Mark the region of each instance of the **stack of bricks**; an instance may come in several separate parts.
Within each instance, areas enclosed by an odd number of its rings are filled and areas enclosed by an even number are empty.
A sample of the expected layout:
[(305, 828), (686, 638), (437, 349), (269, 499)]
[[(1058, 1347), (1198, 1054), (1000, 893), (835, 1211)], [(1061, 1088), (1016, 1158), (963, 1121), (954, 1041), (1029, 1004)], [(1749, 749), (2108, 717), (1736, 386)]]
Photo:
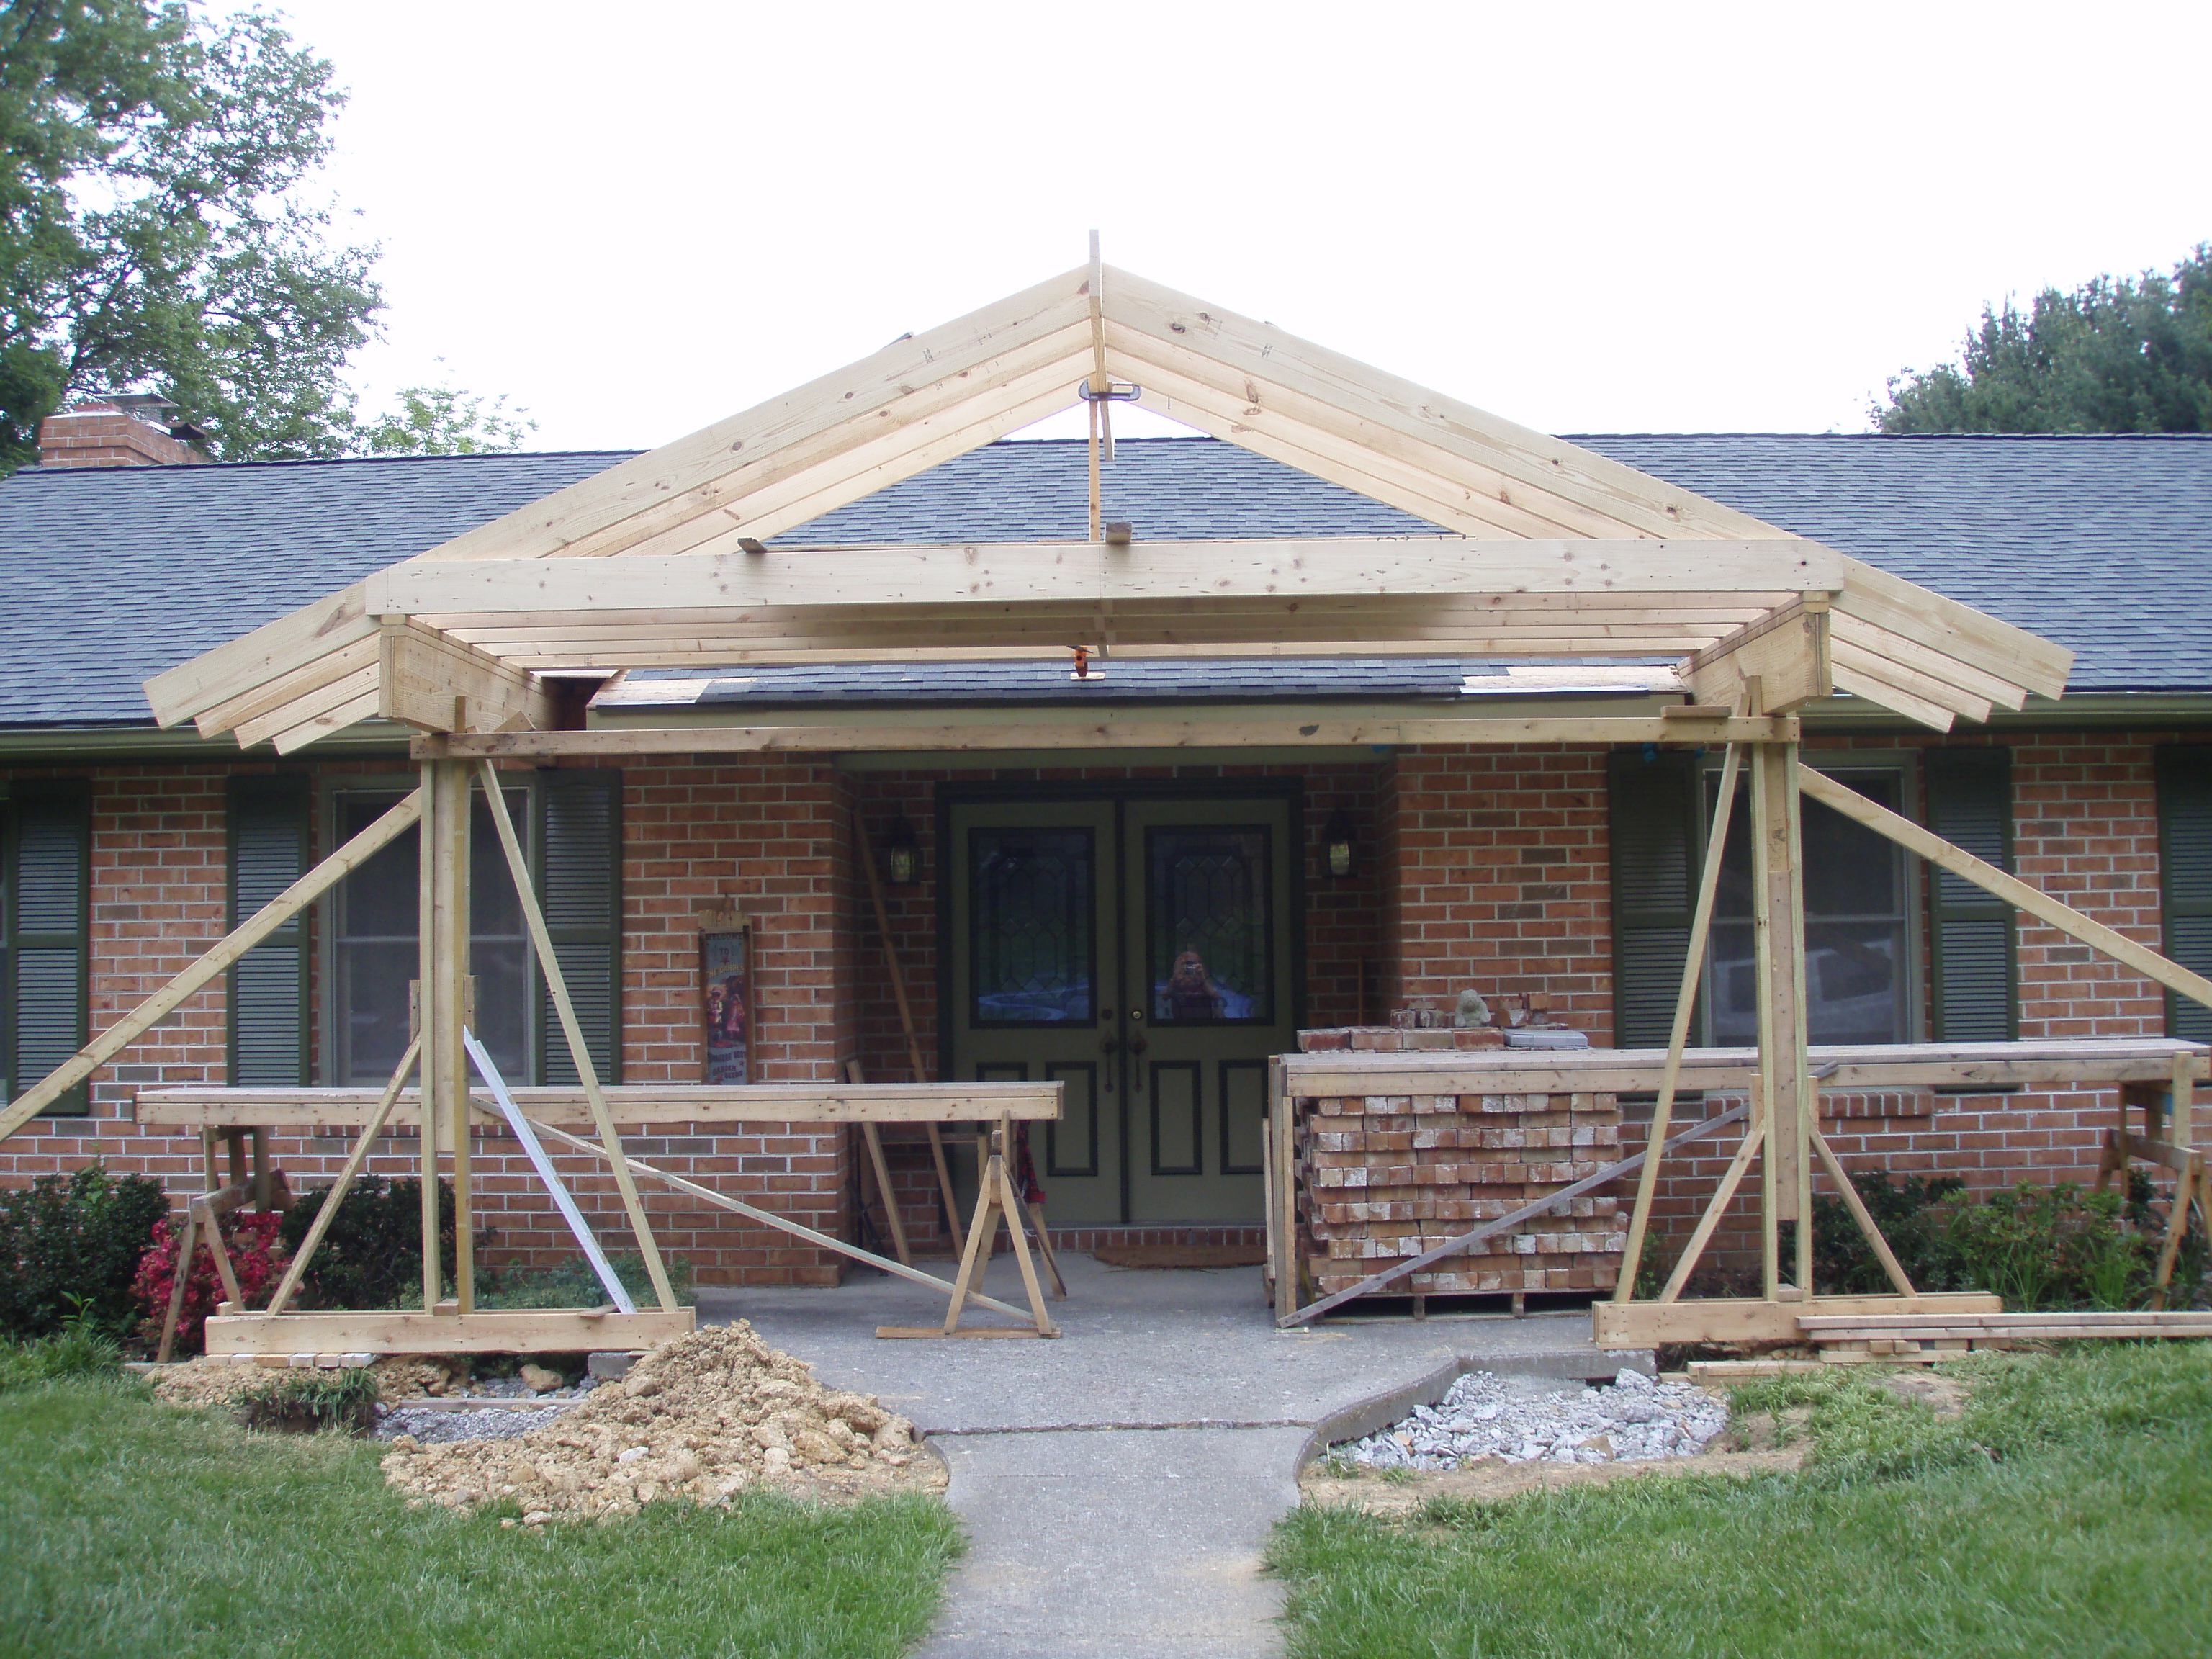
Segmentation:
[[(1479, 1095), (1336, 1097), (1301, 1103), (1297, 1146), (1299, 1246), (1314, 1297), (1331, 1294), (1591, 1175), (1620, 1157), (1620, 1111), (1611, 1094)], [(1392, 1288), (1405, 1295), (1447, 1295), (1607, 1291), (1616, 1283), (1626, 1236), (1617, 1200), (1601, 1191), (1410, 1276)], [(1301, 1050), (1347, 1049), (1378, 1053), (1498, 1048), (1504, 1034), (1492, 1029), (1423, 1030), (1356, 1028), (1300, 1033)]]

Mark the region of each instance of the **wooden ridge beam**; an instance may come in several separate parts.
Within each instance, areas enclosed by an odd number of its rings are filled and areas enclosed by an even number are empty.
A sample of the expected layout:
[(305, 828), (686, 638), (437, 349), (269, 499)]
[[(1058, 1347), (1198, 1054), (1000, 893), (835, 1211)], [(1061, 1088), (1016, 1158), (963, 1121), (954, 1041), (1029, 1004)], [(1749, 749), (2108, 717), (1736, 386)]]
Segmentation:
[(459, 735), (416, 739), (416, 758), (505, 758), (777, 751), (821, 753), (868, 751), (975, 752), (1001, 750), (1205, 748), (1291, 745), (1355, 746), (1471, 744), (1699, 744), (1783, 740), (1796, 724), (1785, 718), (1492, 717), (1346, 720), (1244, 720), (1139, 721), (1115, 719), (1014, 725), (709, 726)]

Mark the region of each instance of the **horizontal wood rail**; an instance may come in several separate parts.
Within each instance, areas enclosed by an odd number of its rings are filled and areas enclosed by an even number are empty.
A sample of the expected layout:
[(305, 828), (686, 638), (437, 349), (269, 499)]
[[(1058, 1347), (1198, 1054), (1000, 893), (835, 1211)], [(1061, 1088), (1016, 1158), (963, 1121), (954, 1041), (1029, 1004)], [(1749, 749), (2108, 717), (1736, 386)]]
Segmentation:
[[(1058, 1083), (776, 1084), (736, 1086), (657, 1085), (611, 1086), (603, 1091), (616, 1122), (621, 1126), (778, 1122), (887, 1122), (981, 1121), (1003, 1115), (1024, 1121), (1056, 1120), (1061, 1116), (1064, 1084)], [(178, 1088), (139, 1091), (133, 1107), (136, 1121), (183, 1128), (359, 1127), (374, 1112), (383, 1091), (375, 1089), (246, 1088)], [(525, 1115), (536, 1122), (594, 1127), (585, 1090), (573, 1086), (517, 1087), (510, 1091)], [(419, 1127), (420, 1091), (403, 1091), (390, 1111), (387, 1126)], [(489, 1094), (472, 1092), (472, 1103), (486, 1109), (495, 1108)]]
[[(1811, 1067), (1824, 1094), (1898, 1090), (2170, 1081), (2175, 1056), (2190, 1055), (2198, 1080), (2212, 1078), (2212, 1045), (2160, 1038), (1911, 1045), (1815, 1046), (1809, 1050)], [(1662, 1049), (1589, 1049), (1373, 1054), (1331, 1051), (1285, 1058), (1285, 1091), (1298, 1099), (1398, 1095), (1492, 1095), (1656, 1092), (1667, 1056)], [(1751, 1048), (1690, 1048), (1684, 1051), (1679, 1085), (1684, 1091), (1742, 1092), (1758, 1078), (1758, 1051)]]

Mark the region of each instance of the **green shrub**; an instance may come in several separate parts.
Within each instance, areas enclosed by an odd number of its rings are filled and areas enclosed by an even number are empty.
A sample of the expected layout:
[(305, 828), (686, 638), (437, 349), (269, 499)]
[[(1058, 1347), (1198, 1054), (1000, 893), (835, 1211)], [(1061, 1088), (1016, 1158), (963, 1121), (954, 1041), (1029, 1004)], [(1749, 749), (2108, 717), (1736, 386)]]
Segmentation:
[[(2043, 1188), (2027, 1183), (1972, 1202), (1954, 1179), (1892, 1182), (1877, 1172), (1861, 1173), (1853, 1182), (1916, 1289), (1983, 1291), (1997, 1293), (2011, 1310), (2136, 1308), (2148, 1301), (2170, 1208), (2157, 1202), (2147, 1176), (2132, 1172), (2128, 1194), (2087, 1192), (2071, 1182)], [(1841, 1200), (1824, 1195), (1815, 1199), (1815, 1284), (1821, 1293), (1882, 1292), (1890, 1288), (1881, 1267)], [(2203, 1226), (2192, 1224), (2178, 1257), (2167, 1304), (2182, 1308), (2193, 1305), (2204, 1274), (2208, 1251)]]
[(69, 1318), (78, 1315), (101, 1330), (118, 1334), (136, 1322), (138, 1310), (132, 1291), (133, 1279), (157, 1221), (168, 1213), (169, 1201), (159, 1182), (138, 1176), (113, 1176), (97, 1163), (70, 1176), (40, 1176), (28, 1188), (0, 1194), (0, 1334), (21, 1338), (46, 1336), (61, 1332)]
[[(420, 1180), (413, 1176), (389, 1180), (363, 1175), (349, 1187), (334, 1221), (309, 1263), (301, 1282), (302, 1302), (307, 1305), (356, 1310), (372, 1310), (419, 1304), (422, 1278)], [(282, 1237), (288, 1251), (295, 1255), (331, 1190), (325, 1187), (301, 1193), (285, 1213)], [(439, 1181), (441, 1279), (450, 1285), (455, 1272), (456, 1250), (453, 1195), (448, 1182)]]
[[(607, 1301), (605, 1291), (587, 1261), (579, 1255), (549, 1270), (510, 1269), (501, 1272), (479, 1270), (477, 1301), (480, 1306), (509, 1309), (543, 1309), (596, 1307)], [(657, 1305), (650, 1279), (641, 1255), (617, 1254), (609, 1260), (619, 1279), (641, 1307)], [(679, 1302), (688, 1305), (694, 1302), (691, 1264), (683, 1257), (663, 1255), (669, 1278)]]
[(366, 1366), (327, 1370), (286, 1370), (273, 1374), (268, 1381), (236, 1398), (233, 1404), (242, 1423), (250, 1428), (307, 1430), (336, 1427), (362, 1434), (374, 1428), (380, 1388), (374, 1372)]

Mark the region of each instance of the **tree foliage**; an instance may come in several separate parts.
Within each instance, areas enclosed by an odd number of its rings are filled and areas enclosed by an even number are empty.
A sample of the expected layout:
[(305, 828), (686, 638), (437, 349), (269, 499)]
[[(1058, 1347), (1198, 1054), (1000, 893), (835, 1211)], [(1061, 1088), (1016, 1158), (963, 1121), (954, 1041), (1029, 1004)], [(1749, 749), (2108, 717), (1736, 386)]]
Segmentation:
[(2025, 312), (2008, 298), (2001, 309), (1984, 308), (1980, 325), (1965, 342), (1960, 362), (1903, 373), (1888, 382), (1889, 405), (1871, 410), (1876, 429), (1891, 434), (1983, 432), (2029, 433), (2212, 431), (2212, 244), (2203, 244), (2168, 275), (2148, 270), (2136, 278), (2100, 276), (2069, 294), (2047, 288)]
[(249, 11), (213, 21), (181, 0), (0, 0), (0, 474), (35, 458), (39, 422), (75, 399), (151, 386), (174, 401), (220, 459), (317, 458), (350, 453), (449, 453), (515, 447), (525, 428), (494, 404), (440, 388), (411, 388), (394, 412), (365, 422), (344, 374), (352, 354), (371, 338), (384, 300), (372, 273), (378, 250), (333, 237), (331, 207), (312, 198), (313, 179), (332, 149), (331, 124), (344, 101), (330, 64), (294, 41), (276, 18)]

